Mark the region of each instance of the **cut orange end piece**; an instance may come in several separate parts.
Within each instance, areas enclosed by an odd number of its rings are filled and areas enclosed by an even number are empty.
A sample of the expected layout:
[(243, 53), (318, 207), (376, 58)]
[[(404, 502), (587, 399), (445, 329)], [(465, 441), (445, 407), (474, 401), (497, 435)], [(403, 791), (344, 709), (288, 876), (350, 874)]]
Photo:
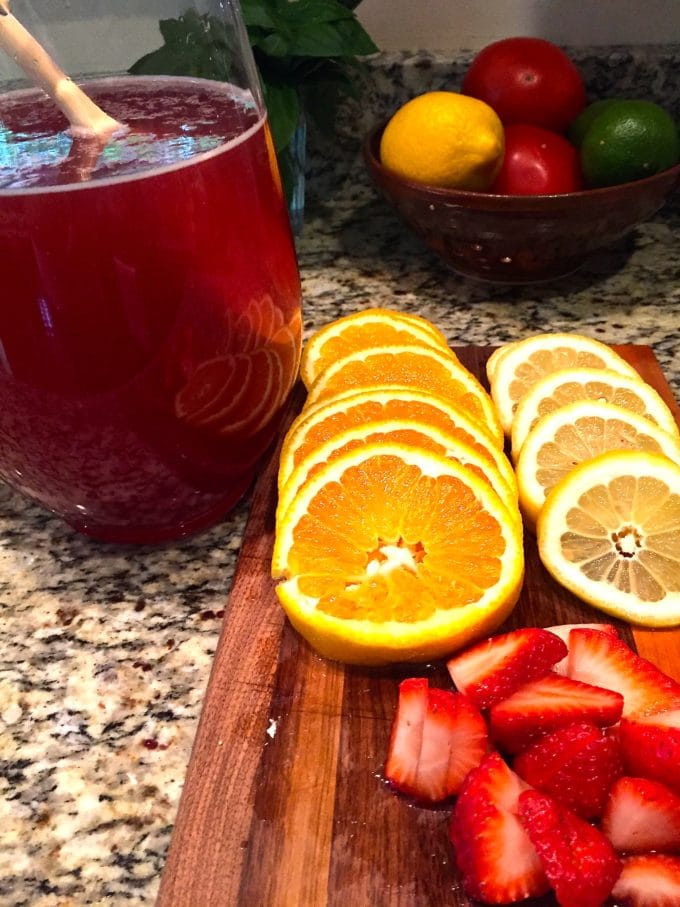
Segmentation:
[(496, 628), (510, 612), (519, 595), (523, 576), (523, 553), (521, 531), (495, 492), (468, 468), (429, 451), (383, 441), (350, 451), (327, 463), (302, 486), (277, 528), (272, 565), (279, 598), (293, 626), (324, 656), (346, 662), (378, 664), (400, 661), (423, 661), (444, 656)]
[(431, 324), (422, 318), (385, 309), (372, 308), (337, 319), (316, 332), (306, 343), (301, 364), (300, 372), (304, 385), (309, 388), (320, 373), (337, 360), (359, 350), (375, 347), (420, 343), (445, 351), (449, 350), (446, 338)]
[(545, 566), (558, 581), (580, 598), (607, 613), (634, 623), (654, 627), (680, 626), (680, 466), (660, 454), (637, 451), (616, 451), (601, 455), (581, 465), (566, 476), (549, 494), (538, 521), (539, 554)]
[(490, 397), (479, 382), (459, 361), (454, 354), (425, 346), (403, 345), (357, 351), (335, 362), (319, 375), (309, 392), (308, 404), (312, 404), (346, 391), (367, 389), (378, 384), (411, 387), (431, 392), (443, 397), (487, 428), (501, 446), (503, 442), (503, 433), (496, 410)]

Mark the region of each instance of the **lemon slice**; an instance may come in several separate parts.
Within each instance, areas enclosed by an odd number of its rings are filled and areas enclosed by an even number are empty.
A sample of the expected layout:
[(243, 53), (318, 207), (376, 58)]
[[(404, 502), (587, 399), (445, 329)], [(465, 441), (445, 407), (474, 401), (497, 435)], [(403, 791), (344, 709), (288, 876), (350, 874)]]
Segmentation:
[(549, 494), (539, 518), (537, 530), (539, 553), (543, 563), (556, 580), (580, 598), (608, 614), (645, 626), (668, 627), (680, 624), (680, 466), (661, 455), (644, 451), (613, 451), (587, 461), (565, 476)]
[(473, 639), (488, 634), (506, 618), (518, 598), (523, 578), (523, 548), (520, 528), (488, 484), (464, 466), (433, 452), (394, 443), (379, 442), (346, 452), (324, 465), (303, 484), (277, 527), (272, 566), (277, 595), (293, 626), (324, 656), (346, 662), (380, 664), (398, 661), (426, 661), (446, 655)]
[(337, 319), (328, 324), (312, 335), (305, 345), (300, 368), (300, 376), (308, 389), (321, 372), (336, 360), (357, 350), (380, 346), (420, 343), (447, 351), (449, 347), (443, 334), (430, 323), (421, 317), (379, 308), (372, 308)]
[(576, 367), (605, 368), (640, 379), (635, 369), (604, 343), (582, 335), (566, 333), (548, 333), (531, 337), (513, 344), (504, 356), (499, 357), (493, 370), (493, 379), (491, 383), (491, 395), (497, 407), (501, 423), (506, 434), (510, 434), (514, 411), (522, 397), (544, 376), (555, 371)]
[(670, 435), (644, 417), (612, 404), (586, 400), (562, 407), (539, 419), (527, 436), (519, 456), (516, 469), (521, 510), (530, 525), (534, 525), (548, 492), (570, 471), (581, 463), (607, 451), (626, 449), (645, 450), (663, 454), (670, 459), (680, 463), (680, 441), (676, 435)]
[(582, 400), (592, 400), (611, 403), (642, 415), (669, 433), (680, 436), (680, 432), (672, 412), (657, 392), (638, 377), (633, 378), (608, 369), (570, 368), (549, 374), (540, 380), (522, 397), (515, 411), (512, 426), (512, 456), (516, 461), (528, 433), (540, 418), (562, 406)]

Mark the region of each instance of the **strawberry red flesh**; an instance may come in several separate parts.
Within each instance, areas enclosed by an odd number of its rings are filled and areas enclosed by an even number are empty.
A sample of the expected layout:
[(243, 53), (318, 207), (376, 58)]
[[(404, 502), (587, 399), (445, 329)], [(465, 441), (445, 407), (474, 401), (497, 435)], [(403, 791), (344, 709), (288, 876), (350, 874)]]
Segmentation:
[(492, 707), (490, 714), (490, 725), (491, 735), (503, 749), (511, 753), (519, 752), (544, 735), (574, 723), (587, 723), (602, 727), (614, 724), (620, 719), (623, 701), (621, 694), (554, 674), (550, 674), (543, 678), (523, 686), (508, 698)]
[(547, 893), (549, 886), (538, 856), (517, 816), (519, 794), (528, 787), (507, 765), (497, 753), (491, 753), (466, 778), (454, 807), (450, 828), (450, 835), (465, 891), (469, 897), (478, 899), (487, 904), (504, 904)]
[(619, 729), (619, 734), (625, 770), (630, 775), (645, 777), (663, 783), (680, 796), (680, 708), (648, 716), (632, 719), (622, 719)]
[(621, 871), (621, 863), (610, 843), (601, 832), (560, 805), (552, 798), (537, 791), (527, 790), (519, 795), (519, 816), (540, 858), (547, 877), (554, 890), (558, 903), (563, 907), (602, 907)]
[(408, 678), (400, 683), (398, 704), (392, 728), (385, 770), (385, 776), (394, 787), (404, 793), (413, 795), (416, 791), (416, 784), (418, 765), (422, 745), (424, 721), (428, 706), (428, 682), (426, 678)]
[(601, 816), (610, 788), (623, 771), (618, 739), (606, 735), (600, 728), (590, 724), (578, 723), (559, 729), (542, 738), (516, 757), (512, 768), (531, 786), (551, 796), (561, 804), (583, 818), (592, 819)]
[(413, 794), (422, 802), (437, 803), (457, 793), (468, 771), (479, 765), (487, 751), (488, 739), (486, 724), (478, 709), (462, 694), (440, 689), (429, 689), (428, 706), (423, 727), (423, 737)]
[(553, 634), (539, 628), (526, 628), (489, 638), (457, 655), (447, 662), (447, 667), (457, 689), (465, 694), (481, 709), (485, 709), (506, 698), (523, 684), (546, 675), (555, 663), (563, 659), (567, 653), (566, 645)]
[[(618, 634), (616, 628), (610, 624), (593, 623), (591, 624), (567, 624), (557, 625), (545, 628), (550, 632), (562, 639), (569, 649), (569, 635), (573, 629), (595, 629), (613, 636), (617, 638)], [(554, 665), (552, 670), (559, 674), (566, 675), (567, 671), (568, 654), (562, 660)]]
[(647, 779), (621, 776), (615, 783), (610, 792), (602, 819), (602, 830), (618, 852), (635, 854), (653, 851), (668, 853), (680, 853), (680, 798), (664, 785)]
[(397, 712), (395, 716), (385, 770), (385, 776), (395, 788), (424, 804), (441, 802), (457, 793), (467, 773), (479, 764), (487, 751), (488, 739), (486, 724), (478, 709), (462, 694), (440, 689), (429, 689), (426, 679), (414, 678), (401, 683)]
[(680, 903), (680, 858), (666, 855), (652, 854), (630, 857), (624, 860), (623, 869), (613, 889), (612, 894), (617, 904), (625, 905), (625, 907), (678, 907)]
[(589, 629), (573, 629), (569, 637), (569, 653), (567, 665), (568, 677), (619, 692), (624, 696), (623, 717), (634, 717), (654, 712), (680, 707), (680, 685), (661, 671), (650, 662), (633, 652), (622, 640), (600, 631)]

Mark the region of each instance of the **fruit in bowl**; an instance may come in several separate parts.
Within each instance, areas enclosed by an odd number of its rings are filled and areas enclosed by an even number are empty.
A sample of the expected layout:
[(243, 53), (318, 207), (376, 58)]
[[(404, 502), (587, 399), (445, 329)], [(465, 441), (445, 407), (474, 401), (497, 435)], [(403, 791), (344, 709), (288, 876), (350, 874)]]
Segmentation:
[(380, 140), (380, 161), (389, 172), (422, 185), (510, 195), (562, 194), (625, 183), (648, 177), (672, 167), (680, 161), (680, 133), (671, 116), (660, 105), (648, 100), (605, 99), (586, 104), (586, 89), (580, 73), (564, 51), (547, 40), (535, 38), (508, 38), (487, 46), (474, 58), (464, 78), (461, 93), (450, 91), (426, 92), (403, 105), (388, 122)]
[[(603, 249), (657, 212), (680, 183), (680, 141), (677, 128), (665, 110), (650, 102), (604, 99), (583, 107), (585, 99), (576, 82), (564, 99), (550, 79), (562, 71), (557, 65), (531, 77), (527, 63), (527, 84), (539, 81), (548, 94), (560, 99), (559, 127), (546, 128), (545, 101), (532, 103), (521, 97), (522, 79), (509, 86), (518, 96), (512, 113), (489, 93), (472, 98), (463, 92), (428, 92), (405, 104), (387, 123), (376, 127), (364, 141), (364, 157), (370, 176), (403, 221), (458, 273), (492, 282), (522, 284), (555, 279), (577, 270), (591, 253)], [(498, 140), (498, 121), (502, 124), (502, 155), (490, 150), (489, 135)], [(468, 119), (463, 113), (468, 101), (477, 100), (476, 119)], [(463, 80), (463, 91), (477, 91), (475, 80)], [(564, 52), (553, 46), (555, 59), (563, 60)], [(518, 108), (525, 122), (513, 120)]]

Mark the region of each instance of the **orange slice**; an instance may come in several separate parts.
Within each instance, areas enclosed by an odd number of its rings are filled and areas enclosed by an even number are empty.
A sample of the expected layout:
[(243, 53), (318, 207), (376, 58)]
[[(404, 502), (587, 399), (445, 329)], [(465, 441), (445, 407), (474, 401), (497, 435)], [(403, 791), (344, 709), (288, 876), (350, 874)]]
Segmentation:
[(641, 380), (635, 369), (604, 343), (582, 335), (567, 333), (546, 333), (515, 342), (509, 346), (506, 353), (499, 356), (492, 371), (491, 395), (496, 405), (504, 431), (509, 435), (515, 410), (520, 400), (541, 378), (552, 372), (574, 367), (606, 368)]
[(649, 451), (662, 454), (680, 464), (680, 441), (676, 435), (670, 435), (642, 416), (611, 404), (587, 400), (562, 407), (541, 418), (531, 430), (524, 443), (517, 464), (517, 475), (521, 510), (530, 524), (535, 524), (547, 494), (571, 470), (583, 462), (608, 451), (628, 449)]
[(645, 626), (667, 627), (680, 625), (680, 466), (661, 455), (644, 451), (617, 451), (598, 456), (571, 471), (549, 494), (538, 521), (539, 554), (548, 571), (562, 584), (580, 598), (611, 615)]
[(335, 361), (356, 351), (373, 347), (419, 343), (448, 351), (447, 339), (434, 326), (420, 317), (378, 308), (371, 308), (335, 320), (318, 331), (307, 341), (302, 358), (300, 372), (304, 384), (308, 389), (321, 372)]
[(466, 643), (492, 631), (507, 617), (518, 598), (523, 576), (522, 534), (495, 492), (471, 470), (433, 452), (391, 443), (374, 443), (345, 453), (322, 467), (302, 487), (277, 528), (271, 574), (278, 580), (277, 595), (294, 627), (325, 657), (356, 663), (380, 664), (398, 661), (424, 661), (445, 656)]
[(390, 442), (432, 451), (463, 464), (494, 489), (515, 520), (521, 522), (515, 488), (505, 481), (485, 452), (462, 440), (459, 433), (449, 433), (434, 425), (411, 418), (391, 418), (362, 423), (336, 433), (324, 443), (315, 446), (309, 450), (280, 489), (277, 516), (277, 523), (285, 518), (285, 513), (302, 485), (326, 463), (330, 462), (347, 451), (377, 442)]
[(488, 394), (477, 380), (459, 361), (453, 354), (425, 346), (403, 345), (360, 350), (336, 361), (321, 373), (309, 391), (308, 404), (312, 404), (345, 391), (367, 389), (378, 384), (415, 388), (436, 393), (486, 427), (501, 446), (503, 442), (503, 433), (496, 410)]
[(379, 385), (367, 390), (348, 392), (306, 407), (290, 428), (283, 443), (279, 464), (279, 489), (287, 482), (296, 466), (313, 450), (328, 441), (341, 431), (381, 419), (415, 419), (433, 426), (471, 446), (495, 467), (516, 498), (517, 490), (515, 474), (507, 458), (497, 445), (497, 441), (484, 426), (440, 396), (417, 389)]

